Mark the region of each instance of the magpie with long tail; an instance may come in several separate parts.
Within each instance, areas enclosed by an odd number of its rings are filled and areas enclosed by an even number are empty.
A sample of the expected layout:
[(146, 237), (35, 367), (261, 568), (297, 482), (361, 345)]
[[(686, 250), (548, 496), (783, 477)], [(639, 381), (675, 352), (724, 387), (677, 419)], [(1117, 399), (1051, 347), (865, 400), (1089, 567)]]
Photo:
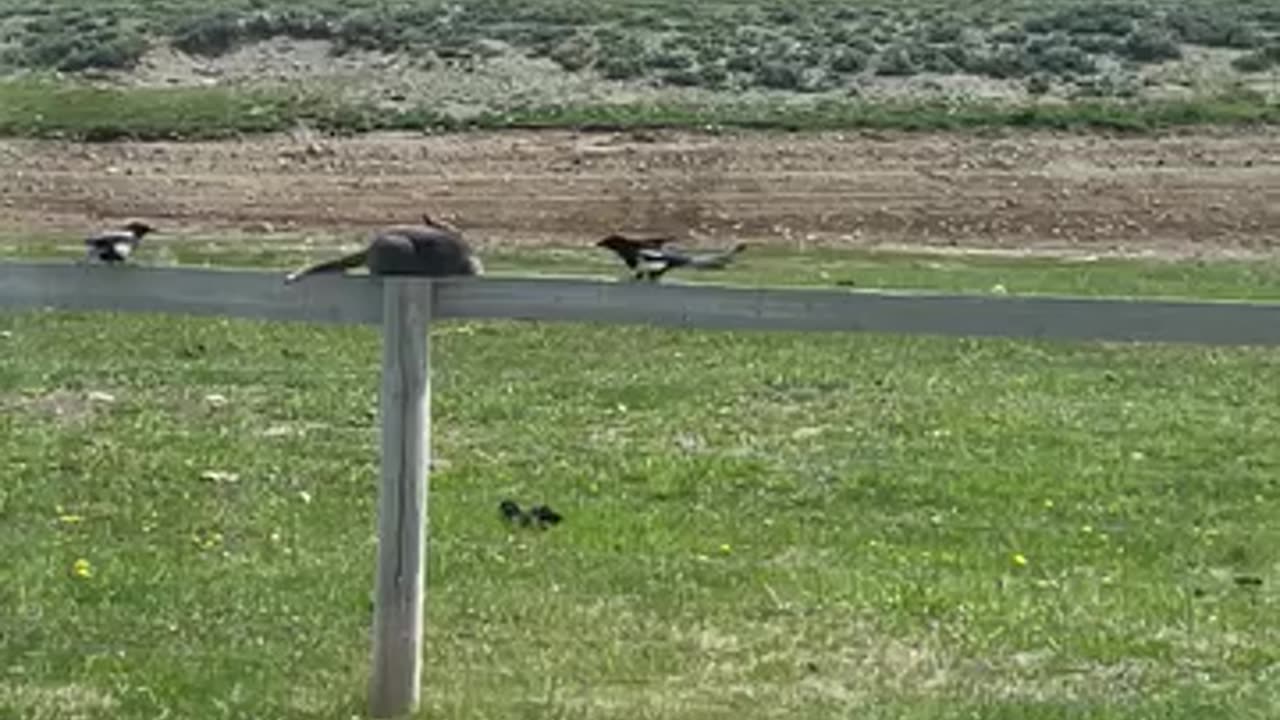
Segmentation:
[(614, 232), (596, 244), (605, 247), (632, 248), (636, 250), (643, 249), (659, 249), (676, 241), (668, 236), (658, 236), (643, 238), (630, 238)]
[(595, 246), (611, 250), (623, 261), (634, 275), (634, 279), (655, 282), (665, 273), (675, 268), (688, 267), (696, 269), (724, 269), (746, 248), (746, 243), (739, 243), (729, 249), (713, 253), (691, 254), (664, 246), (671, 241), (664, 239), (656, 245), (647, 246), (638, 241), (614, 234), (606, 237), (597, 242)]
[(90, 261), (99, 261), (109, 264), (123, 263), (131, 256), (144, 237), (156, 229), (142, 221), (132, 221), (125, 225), (123, 229), (109, 230), (92, 235), (85, 239), (87, 251), (86, 259)]

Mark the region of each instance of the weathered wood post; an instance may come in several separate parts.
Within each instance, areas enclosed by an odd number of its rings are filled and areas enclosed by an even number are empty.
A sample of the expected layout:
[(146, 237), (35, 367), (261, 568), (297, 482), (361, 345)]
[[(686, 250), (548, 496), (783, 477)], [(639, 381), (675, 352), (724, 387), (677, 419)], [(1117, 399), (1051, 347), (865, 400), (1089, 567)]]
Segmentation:
[(427, 509), (430, 433), (429, 323), (432, 312), (432, 286), (430, 280), (385, 277), (383, 293), (383, 360), (380, 399), (381, 444), (381, 476), (378, 517), (378, 555), (373, 632), (373, 658), (369, 694), (370, 712), (374, 718), (395, 717), (417, 711), (420, 695), (427, 526)]

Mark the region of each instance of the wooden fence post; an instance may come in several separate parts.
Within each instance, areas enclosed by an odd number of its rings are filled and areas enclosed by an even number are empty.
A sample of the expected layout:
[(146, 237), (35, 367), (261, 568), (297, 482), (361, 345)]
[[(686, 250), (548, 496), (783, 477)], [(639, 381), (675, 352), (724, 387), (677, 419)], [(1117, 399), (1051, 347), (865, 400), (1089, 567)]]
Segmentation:
[(429, 322), (432, 314), (432, 283), (423, 279), (383, 277), (383, 360), (380, 399), (381, 444), (381, 475), (378, 516), (378, 556), (373, 633), (373, 658), (369, 694), (370, 713), (375, 718), (390, 718), (417, 711), (420, 695), (427, 525), (427, 507), (430, 434)]

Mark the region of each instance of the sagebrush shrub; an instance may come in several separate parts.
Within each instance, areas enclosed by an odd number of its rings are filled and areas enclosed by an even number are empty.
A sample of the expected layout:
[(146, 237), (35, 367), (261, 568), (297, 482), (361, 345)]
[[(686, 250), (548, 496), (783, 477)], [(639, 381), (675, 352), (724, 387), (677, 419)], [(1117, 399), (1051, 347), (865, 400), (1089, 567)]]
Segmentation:
[(835, 73), (850, 74), (861, 72), (867, 67), (869, 58), (866, 53), (852, 48), (845, 48), (835, 52), (830, 58), (829, 66)]
[(192, 18), (179, 24), (174, 33), (173, 45), (184, 52), (209, 56), (217, 56), (227, 53), (239, 46), (244, 40), (246, 35), (244, 25), (238, 15), (231, 11), (222, 10)]
[(754, 77), (756, 84), (768, 88), (786, 90), (798, 90), (802, 83), (802, 68), (793, 63), (781, 60), (771, 60), (762, 63), (755, 72)]
[(876, 66), (876, 73), (885, 76), (910, 76), (919, 73), (919, 68), (909, 49), (901, 45), (897, 45), (886, 49), (877, 59)]
[(1165, 24), (1184, 42), (1211, 47), (1247, 48), (1256, 47), (1260, 40), (1256, 29), (1226, 9), (1184, 8), (1175, 8), (1166, 13)]
[(1170, 60), (1179, 59), (1182, 55), (1181, 47), (1171, 33), (1164, 29), (1149, 25), (1139, 27), (1127, 36), (1121, 48), (1122, 54), (1132, 60), (1145, 63), (1155, 63)]

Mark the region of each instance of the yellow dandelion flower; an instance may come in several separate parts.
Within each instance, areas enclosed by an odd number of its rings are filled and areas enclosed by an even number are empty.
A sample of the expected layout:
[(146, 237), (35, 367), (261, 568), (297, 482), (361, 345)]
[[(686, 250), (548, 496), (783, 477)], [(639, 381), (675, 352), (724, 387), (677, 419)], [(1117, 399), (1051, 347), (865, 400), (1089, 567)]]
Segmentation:
[(1045, 509), (1051, 509), (1056, 505), (1052, 499), (1045, 499), (1043, 503)]
[(1028, 560), (1024, 554), (1020, 553), (1014, 553), (1011, 558), (1013, 563), (1018, 566), (1025, 566), (1028, 564)]
[(721, 554), (728, 555), (732, 553), (732, 548), (730, 544), (726, 543), (721, 545), (719, 549)]
[(92, 577), (93, 573), (90, 562), (87, 559), (81, 558), (75, 561), (72, 567), (72, 572), (75, 577), (86, 579)]
[(59, 516), (59, 521), (64, 524), (78, 524), (84, 521), (83, 516), (75, 514), (63, 514)]

